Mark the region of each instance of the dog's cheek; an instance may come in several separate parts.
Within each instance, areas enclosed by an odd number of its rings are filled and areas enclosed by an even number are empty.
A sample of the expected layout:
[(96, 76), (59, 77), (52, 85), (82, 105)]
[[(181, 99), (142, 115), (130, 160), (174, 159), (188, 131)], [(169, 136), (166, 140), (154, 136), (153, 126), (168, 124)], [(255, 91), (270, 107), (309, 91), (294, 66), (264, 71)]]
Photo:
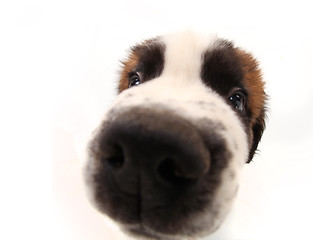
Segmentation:
[(260, 114), (251, 128), (251, 132), (250, 149), (249, 156), (247, 162), (247, 163), (251, 162), (257, 149), (257, 148), (262, 136), (265, 129), (265, 109), (262, 109), (261, 113)]

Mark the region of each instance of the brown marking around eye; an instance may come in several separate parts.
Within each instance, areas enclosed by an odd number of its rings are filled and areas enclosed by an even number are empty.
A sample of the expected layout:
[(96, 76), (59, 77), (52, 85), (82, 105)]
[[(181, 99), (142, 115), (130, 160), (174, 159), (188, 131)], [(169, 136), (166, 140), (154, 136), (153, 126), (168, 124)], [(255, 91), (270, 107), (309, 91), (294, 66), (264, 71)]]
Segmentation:
[(141, 80), (142, 83), (160, 76), (163, 70), (164, 66), (164, 56), (165, 46), (157, 37), (152, 39), (146, 40), (130, 49), (130, 53), (128, 57), (125, 61), (122, 61), (122, 69), (120, 75), (119, 83), (118, 88), (118, 94), (128, 88), (129, 84), (129, 78), (131, 72), (137, 71), (142, 73)]
[(139, 57), (134, 51), (130, 53), (128, 58), (124, 61), (122, 61), (122, 68), (118, 85), (118, 93), (120, 93), (125, 90), (128, 89), (129, 83), (129, 75), (139, 63)]
[(247, 106), (251, 111), (251, 125), (253, 125), (258, 117), (264, 109), (266, 99), (266, 95), (264, 91), (264, 83), (262, 79), (262, 73), (259, 67), (257, 60), (253, 58), (253, 56), (246, 52), (242, 50), (237, 48), (236, 50), (239, 57), (240, 62), (243, 72), (243, 79), (244, 85), (249, 95), (248, 98)]
[(266, 108), (267, 95), (264, 90), (264, 83), (262, 79), (262, 74), (257, 61), (248, 53), (242, 50), (237, 48), (236, 50), (239, 57), (241, 66), (243, 71), (243, 81), (249, 95), (248, 96), (247, 107), (251, 112), (250, 124), (249, 129), (250, 134), (249, 135), (250, 150), (249, 155), (247, 162), (248, 163), (251, 161), (254, 155), (262, 136), (263, 132), (265, 128)]

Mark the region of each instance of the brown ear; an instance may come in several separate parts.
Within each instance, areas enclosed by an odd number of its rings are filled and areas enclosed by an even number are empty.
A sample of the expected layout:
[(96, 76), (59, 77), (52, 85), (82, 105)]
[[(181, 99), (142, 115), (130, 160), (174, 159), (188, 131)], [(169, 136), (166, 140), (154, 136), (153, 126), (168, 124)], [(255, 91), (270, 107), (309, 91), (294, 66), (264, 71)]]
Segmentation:
[(266, 117), (265, 112), (265, 108), (263, 108), (260, 113), (252, 127), (252, 133), (251, 131), (252, 137), (251, 135), (252, 141), (250, 148), (249, 157), (247, 161), (247, 163), (251, 162), (254, 155), (257, 149), (259, 143), (263, 134), (265, 127), (265, 119)]

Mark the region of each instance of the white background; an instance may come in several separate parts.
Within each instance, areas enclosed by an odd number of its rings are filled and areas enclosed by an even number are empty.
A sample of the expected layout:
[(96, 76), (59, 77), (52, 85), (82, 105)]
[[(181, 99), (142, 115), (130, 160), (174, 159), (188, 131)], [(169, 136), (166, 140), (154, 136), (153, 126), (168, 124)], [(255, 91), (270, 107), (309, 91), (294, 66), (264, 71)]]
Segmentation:
[(245, 166), (238, 198), (230, 216), (221, 229), (209, 239), (220, 240), (313, 239), (312, 224), (313, 204), (313, 106), (313, 60), (312, 7), (308, 1), (122, 1), (33, 1), (0, 1), (0, 88), (1, 124), (0, 128), (1, 152), (0, 184), (1, 190), (0, 203), (1, 239), (52, 239), (81, 240), (126, 239), (113, 224), (106, 221), (87, 202), (80, 176), (86, 142), (90, 133), (98, 124), (106, 109), (114, 99), (119, 60), (125, 58), (128, 47), (142, 39), (177, 30), (191, 29), (207, 33), (214, 33), (231, 40), (254, 54), (258, 59), (263, 69), (267, 92), (270, 96), (267, 128), (259, 148), (260, 152), (251, 164)]

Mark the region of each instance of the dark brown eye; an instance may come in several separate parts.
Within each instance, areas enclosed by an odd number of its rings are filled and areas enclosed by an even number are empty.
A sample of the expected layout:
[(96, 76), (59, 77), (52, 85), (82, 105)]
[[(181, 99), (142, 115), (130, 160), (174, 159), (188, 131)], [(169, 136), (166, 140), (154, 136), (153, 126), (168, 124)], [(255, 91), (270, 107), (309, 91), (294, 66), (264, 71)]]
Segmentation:
[(140, 81), (140, 77), (139, 74), (135, 73), (130, 77), (129, 82), (129, 88), (135, 86), (139, 85), (141, 80)]
[(245, 110), (245, 95), (240, 91), (236, 91), (229, 99), (231, 103), (235, 108), (237, 111), (242, 112)]

